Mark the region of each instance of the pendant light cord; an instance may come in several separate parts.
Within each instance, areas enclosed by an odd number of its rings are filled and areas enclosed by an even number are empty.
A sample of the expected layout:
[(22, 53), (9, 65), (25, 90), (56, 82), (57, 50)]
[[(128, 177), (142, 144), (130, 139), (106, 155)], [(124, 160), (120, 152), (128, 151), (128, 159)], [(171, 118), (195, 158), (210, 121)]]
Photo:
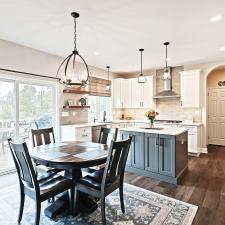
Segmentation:
[(166, 71), (168, 71), (167, 58), (167, 44), (166, 47)]
[(74, 51), (77, 51), (77, 47), (76, 40), (77, 39), (76, 34), (76, 18), (74, 18)]
[(141, 52), (141, 76), (142, 74), (142, 50)]

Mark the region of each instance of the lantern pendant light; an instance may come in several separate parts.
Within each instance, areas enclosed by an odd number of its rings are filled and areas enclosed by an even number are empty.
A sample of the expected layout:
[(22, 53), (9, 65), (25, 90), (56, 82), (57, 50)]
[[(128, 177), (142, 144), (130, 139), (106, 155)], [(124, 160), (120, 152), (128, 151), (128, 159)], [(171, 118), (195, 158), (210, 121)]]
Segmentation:
[[(87, 64), (83, 57), (80, 55), (77, 49), (76, 36), (76, 20), (80, 15), (76, 12), (72, 12), (71, 15), (74, 19), (74, 49), (71, 54), (66, 57), (62, 62), (59, 67), (57, 71), (57, 77), (59, 78), (59, 82), (67, 87), (78, 86), (86, 86), (89, 78), (89, 69)], [(79, 63), (75, 63), (78, 59)]]
[(109, 72), (110, 66), (106, 66), (106, 67), (108, 71), (108, 83), (106, 87), (106, 91), (110, 91), (111, 90), (109, 76)]
[(142, 54), (144, 50), (145, 49), (139, 49), (139, 50), (141, 53), (141, 72), (139, 76), (138, 77), (138, 83), (146, 83), (147, 81), (146, 77), (143, 75), (142, 68)]
[(171, 79), (170, 73), (168, 65), (168, 59), (167, 52), (167, 48), (170, 43), (171, 42), (165, 42), (164, 44), (166, 48), (166, 66), (164, 70), (164, 74), (163, 79)]

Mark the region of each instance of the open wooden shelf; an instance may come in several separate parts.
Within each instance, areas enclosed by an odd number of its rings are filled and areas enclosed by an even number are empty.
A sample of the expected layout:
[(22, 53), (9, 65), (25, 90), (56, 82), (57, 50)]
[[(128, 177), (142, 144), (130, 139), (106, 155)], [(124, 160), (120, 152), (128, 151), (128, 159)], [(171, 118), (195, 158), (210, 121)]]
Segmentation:
[(75, 109), (78, 108), (76, 109), (90, 108), (90, 106), (63, 106), (64, 110), (66, 108), (71, 109)]
[(65, 89), (64, 88), (63, 93), (67, 93), (80, 94), (89, 94), (90, 92), (90, 91), (78, 89)]

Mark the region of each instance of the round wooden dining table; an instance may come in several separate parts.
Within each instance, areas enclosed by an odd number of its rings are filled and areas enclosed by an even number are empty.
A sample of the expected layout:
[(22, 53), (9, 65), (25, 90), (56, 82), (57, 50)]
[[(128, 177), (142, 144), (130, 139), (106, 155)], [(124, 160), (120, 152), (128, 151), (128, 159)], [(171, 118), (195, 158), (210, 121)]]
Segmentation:
[[(91, 142), (81, 142), (75, 141), (77, 142), (61, 142), (48, 144), (35, 147), (31, 148), (29, 152), (31, 157), (36, 163), (57, 169), (61, 169), (65, 170), (65, 176), (71, 179), (75, 182), (82, 177), (82, 168), (86, 168), (96, 166), (105, 163), (108, 155), (108, 146), (104, 144), (95, 143)], [(45, 214), (47, 214), (47, 216), (52, 218), (56, 214), (53, 209), (58, 208), (53, 205), (58, 203), (54, 203), (45, 210)], [(83, 203), (86, 199), (82, 199)], [(88, 204), (86, 200), (86, 204)]]

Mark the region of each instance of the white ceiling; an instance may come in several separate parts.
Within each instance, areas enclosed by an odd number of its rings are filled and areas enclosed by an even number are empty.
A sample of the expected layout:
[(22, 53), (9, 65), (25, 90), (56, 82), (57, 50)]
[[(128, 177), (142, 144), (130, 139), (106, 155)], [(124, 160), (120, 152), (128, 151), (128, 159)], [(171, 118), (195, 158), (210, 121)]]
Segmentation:
[[(70, 12), (75, 11), (79, 12), (81, 16), (77, 21), (78, 49), (80, 53), (86, 60), (88, 64), (103, 68), (107, 65), (111, 65), (113, 72), (125, 72), (139, 70), (140, 66), (140, 57), (138, 49), (144, 47), (143, 64), (144, 69), (164, 67), (165, 62), (165, 50), (163, 44), (164, 41), (170, 41), (169, 52), (169, 56), (172, 60), (168, 63), (172, 66), (179, 65), (185, 65), (193, 63), (200, 63), (225, 59), (225, 52), (219, 51), (219, 48), (225, 46), (225, 19), (212, 23), (209, 18), (217, 15), (221, 15), (225, 16), (225, 0), (106, 0), (16, 0), (0, 0), (0, 38), (64, 57), (70, 53), (73, 48), (73, 22)], [(94, 51), (100, 52), (100, 56), (95, 56)]]

